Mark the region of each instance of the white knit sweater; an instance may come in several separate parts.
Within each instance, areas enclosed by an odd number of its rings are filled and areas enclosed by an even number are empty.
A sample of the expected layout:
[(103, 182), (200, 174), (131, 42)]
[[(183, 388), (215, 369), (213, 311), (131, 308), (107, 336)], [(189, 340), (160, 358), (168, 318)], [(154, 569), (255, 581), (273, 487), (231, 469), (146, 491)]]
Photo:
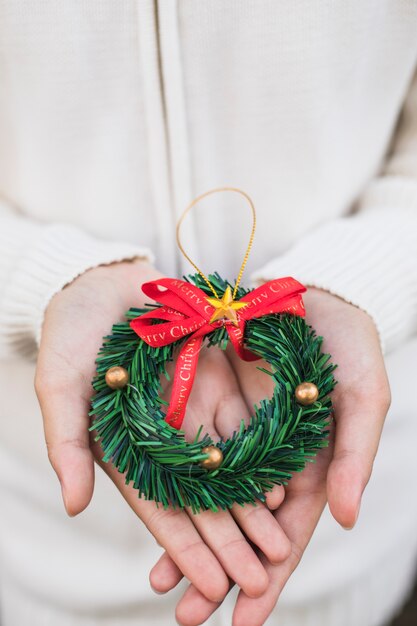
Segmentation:
[[(417, 8), (413, 1), (352, 2), (196, 1), (165, 0), (156, 4), (146, 0), (122, 2), (3, 1), (0, 5), (0, 190), (4, 201), (1, 213), (1, 342), (3, 351), (25, 350), (38, 337), (44, 309), (53, 291), (90, 266), (143, 252), (142, 245), (154, 251), (157, 264), (169, 276), (184, 272), (172, 229), (178, 214), (195, 194), (224, 183), (242, 186), (253, 196), (259, 213), (259, 227), (251, 264), (257, 279), (292, 273), (306, 283), (326, 288), (366, 309), (374, 318), (389, 348), (414, 331), (417, 323), (417, 83), (406, 98), (417, 59)], [(219, 197), (217, 211), (200, 209), (190, 220), (188, 247), (208, 271), (215, 268), (233, 278), (237, 271), (248, 231), (241, 207), (231, 208)], [(395, 126), (405, 101), (403, 116), (396, 132)]]
[[(177, 250), (173, 228), (181, 211), (194, 196), (212, 187), (229, 184), (242, 187), (255, 199), (259, 225), (248, 274), (254, 282), (290, 274), (306, 284), (322, 287), (363, 308), (375, 319), (385, 349), (394, 350), (417, 329), (417, 77), (417, 3), (410, 0), (333, 0), (281, 2), (274, 0), (127, 0), (123, 2), (45, 0), (41, 3), (22, 0), (0, 0), (0, 354), (6, 359), (0, 369), (0, 398), (8, 394), (7, 372), (12, 378), (35, 352), (46, 307), (53, 293), (90, 266), (147, 254), (166, 275), (178, 275), (190, 271)], [(220, 197), (206, 202), (189, 217), (183, 237), (190, 254), (208, 271), (216, 270), (232, 279), (237, 273), (249, 232), (249, 215), (236, 199)], [(29, 466), (43, 463), (8, 425), (11, 404), (2, 409), (1, 428), (9, 455), (19, 454)], [(35, 399), (18, 419), (33, 424)]]

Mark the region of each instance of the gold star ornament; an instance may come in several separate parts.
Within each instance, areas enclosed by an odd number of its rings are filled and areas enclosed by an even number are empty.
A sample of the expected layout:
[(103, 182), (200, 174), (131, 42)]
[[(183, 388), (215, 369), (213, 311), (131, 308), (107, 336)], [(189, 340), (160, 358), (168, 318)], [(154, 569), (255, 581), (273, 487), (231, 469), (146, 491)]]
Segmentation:
[(248, 302), (244, 302), (234, 301), (231, 288), (228, 286), (221, 299), (208, 297), (207, 300), (211, 306), (213, 306), (215, 310), (210, 320), (210, 324), (217, 320), (226, 319), (230, 320), (235, 326), (238, 326), (238, 321), (236, 311), (248, 305)]

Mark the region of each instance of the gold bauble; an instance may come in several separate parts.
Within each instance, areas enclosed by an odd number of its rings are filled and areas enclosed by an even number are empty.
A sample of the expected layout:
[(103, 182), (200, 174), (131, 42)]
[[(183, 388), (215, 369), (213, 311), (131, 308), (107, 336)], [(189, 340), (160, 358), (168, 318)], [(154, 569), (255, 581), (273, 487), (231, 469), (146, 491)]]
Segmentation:
[(118, 366), (113, 366), (106, 371), (105, 377), (105, 381), (108, 386), (112, 389), (121, 389), (125, 387), (129, 382), (129, 376), (128, 372), (124, 367)]
[(304, 406), (313, 405), (317, 400), (319, 395), (319, 391), (317, 387), (314, 383), (308, 382), (303, 382), (296, 387), (295, 392), (295, 397), (298, 403)]
[(208, 455), (208, 457), (199, 463), (205, 469), (210, 470), (217, 469), (221, 464), (223, 460), (223, 454), (221, 450), (216, 446), (208, 446), (203, 448), (201, 452)]

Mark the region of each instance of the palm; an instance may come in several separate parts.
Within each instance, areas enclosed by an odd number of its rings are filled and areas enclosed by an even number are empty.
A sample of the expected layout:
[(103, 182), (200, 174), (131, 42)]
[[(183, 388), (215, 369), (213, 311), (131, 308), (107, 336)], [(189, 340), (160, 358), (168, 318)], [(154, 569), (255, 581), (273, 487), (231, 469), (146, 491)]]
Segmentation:
[[(274, 515), (291, 542), (291, 555), (279, 565), (271, 565), (260, 555), (270, 578), (270, 586), (259, 600), (250, 598), (241, 590), (235, 609), (235, 620), (240, 624), (262, 625), (272, 610), (284, 585), (298, 563), (320, 517), (327, 500), (335, 519), (346, 528), (353, 527), (358, 514), (361, 496), (369, 478), (389, 400), (389, 389), (377, 335), (373, 322), (366, 314), (331, 295), (317, 290), (310, 290), (305, 297), (307, 320), (325, 339), (323, 349), (332, 355), (333, 362), (338, 364), (336, 375), (338, 383), (333, 396), (335, 422), (331, 424), (329, 446), (318, 454), (315, 463), (309, 464), (303, 472), (293, 477), (285, 489), (285, 499)], [(248, 364), (241, 360), (230, 350), (228, 355), (247, 406), (251, 407), (262, 398), (272, 393), (271, 380), (256, 368), (260, 363)], [(177, 607), (179, 621), (187, 616), (187, 624), (194, 624), (189, 615), (195, 615), (195, 624), (203, 622), (219, 606), (206, 601), (191, 584)], [(362, 420), (364, 413), (370, 417), (367, 421)]]
[[(315, 463), (290, 481), (283, 500), (283, 489), (276, 489), (268, 503), (279, 507), (274, 516), (265, 506), (233, 507), (230, 512), (213, 513), (209, 511), (196, 516), (184, 511), (165, 510), (137, 497), (136, 491), (125, 485), (123, 476), (106, 464), (102, 465), (129, 504), (167, 551), (151, 572), (152, 585), (160, 591), (170, 590), (184, 575), (192, 582), (177, 608), (179, 622), (185, 615), (188, 624), (201, 623), (215, 610), (229, 588), (228, 576), (242, 588), (235, 609), (239, 622), (257, 626), (263, 623), (275, 604), (281, 589), (298, 562), (319, 518), (327, 498), (334, 517), (345, 527), (353, 526), (358, 512), (361, 495), (370, 474), (389, 400), (389, 390), (375, 326), (365, 313), (324, 292), (310, 290), (306, 296), (307, 319), (326, 339), (324, 347), (338, 364), (337, 376), (339, 383), (333, 395), (337, 428), (328, 448), (320, 452)], [(43, 415), (49, 456), (61, 482), (66, 510), (75, 515), (86, 507), (93, 493), (94, 465), (88, 434), (88, 413), (95, 356), (105, 334), (133, 303), (140, 307), (139, 284), (158, 277), (158, 273), (145, 263), (137, 262), (98, 268), (86, 273), (53, 298), (46, 312), (35, 383)], [(212, 349), (203, 351), (184, 426), (188, 437), (193, 437), (201, 423), (213, 437), (228, 437), (243, 418), (247, 420), (254, 404), (272, 393), (271, 380), (253, 364), (243, 363), (232, 350), (226, 354)], [(93, 444), (94, 455), (100, 462), (101, 450)], [(246, 537), (259, 549), (259, 559)]]
[[(93, 455), (113, 481), (128, 503), (171, 556), (170, 571), (175, 575), (181, 571), (208, 599), (221, 600), (228, 591), (229, 577), (254, 598), (265, 590), (268, 580), (264, 567), (248, 542), (245, 535), (275, 563), (287, 557), (289, 545), (277, 522), (265, 506), (246, 508), (238, 507), (230, 512), (213, 513), (209, 512), (196, 516), (188, 512), (157, 507), (155, 503), (140, 499), (133, 488), (125, 484), (123, 476), (109, 464), (101, 462), (102, 454), (99, 444), (89, 441), (88, 432), (89, 401), (92, 393), (91, 381), (95, 370), (94, 361), (102, 340), (115, 321), (123, 319), (124, 312), (132, 305), (141, 306), (139, 284), (158, 276), (157, 272), (145, 264), (128, 263), (98, 268), (86, 273), (53, 298), (46, 313), (37, 367), (36, 386), (44, 418), (46, 440), (50, 460), (61, 482), (66, 509), (72, 516), (87, 507), (93, 493), (94, 475)], [(211, 350), (202, 355), (199, 366), (200, 375), (191, 395), (185, 429), (188, 437), (194, 437), (198, 427), (203, 424), (212, 437), (226, 436), (234, 429), (229, 414), (231, 407), (237, 423), (244, 415), (245, 405), (240, 395), (234, 372), (223, 353)], [(247, 564), (244, 572), (240, 567), (242, 557)]]

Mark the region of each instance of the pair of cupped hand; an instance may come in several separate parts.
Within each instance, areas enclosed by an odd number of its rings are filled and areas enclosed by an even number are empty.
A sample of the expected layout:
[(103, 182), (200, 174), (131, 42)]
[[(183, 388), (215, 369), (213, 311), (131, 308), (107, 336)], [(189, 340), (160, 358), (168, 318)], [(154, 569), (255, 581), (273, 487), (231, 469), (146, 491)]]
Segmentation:
[[(216, 513), (208, 511), (195, 515), (188, 511), (165, 509), (138, 497), (137, 493), (111, 465), (102, 463), (100, 444), (93, 444), (88, 432), (90, 403), (96, 356), (103, 337), (131, 306), (139, 307), (145, 302), (139, 288), (142, 283), (161, 276), (151, 265), (138, 259), (95, 268), (84, 273), (53, 297), (46, 311), (36, 372), (35, 386), (42, 411), (48, 455), (60, 481), (66, 510), (71, 517), (81, 512), (90, 503), (94, 486), (94, 460), (104, 469), (127, 502), (165, 551), (150, 573), (150, 582), (154, 590), (161, 593), (170, 592), (184, 576), (190, 583), (176, 607), (176, 618), (180, 624), (191, 626), (203, 623), (217, 608), (235, 583), (240, 589), (233, 615), (233, 626), (261, 626), (272, 611), (286, 582), (298, 564), (327, 502), (336, 521), (347, 529), (353, 528), (358, 516), (362, 495), (370, 476), (390, 398), (389, 387), (375, 324), (365, 312), (324, 291), (310, 288), (304, 296), (307, 320), (325, 340), (323, 348), (338, 365), (336, 376), (338, 383), (333, 394), (334, 414), (329, 447), (319, 452), (315, 463), (309, 464), (303, 472), (294, 476), (286, 487), (276, 487), (267, 496), (266, 504), (235, 506), (230, 510)], [(253, 405), (272, 393), (270, 378), (257, 369), (259, 362), (245, 363), (232, 350), (204, 349), (201, 355), (184, 425), (187, 437), (194, 437), (201, 423), (213, 438), (228, 437), (238, 426), (242, 418), (249, 419)]]

